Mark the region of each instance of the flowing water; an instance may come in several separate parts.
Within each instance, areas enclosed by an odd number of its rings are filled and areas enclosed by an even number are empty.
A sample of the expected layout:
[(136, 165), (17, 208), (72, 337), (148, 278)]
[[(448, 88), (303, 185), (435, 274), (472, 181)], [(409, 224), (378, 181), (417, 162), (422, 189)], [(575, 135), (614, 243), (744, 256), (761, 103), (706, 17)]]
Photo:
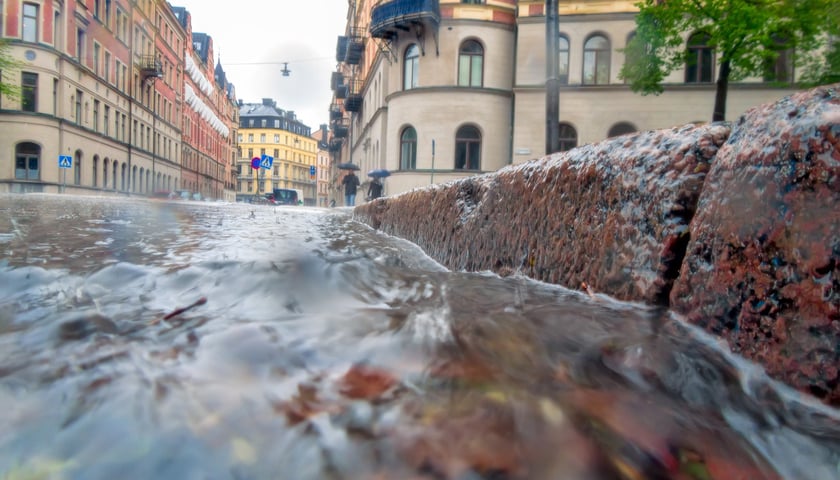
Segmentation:
[(840, 479), (840, 414), (767, 379), (760, 368), (731, 356), (723, 346), (666, 311), (535, 282), (524, 277), (447, 271), (411, 243), (381, 234), (353, 220), (351, 210), (39, 195), (0, 196), (0, 474), (3, 479), (655, 479)]

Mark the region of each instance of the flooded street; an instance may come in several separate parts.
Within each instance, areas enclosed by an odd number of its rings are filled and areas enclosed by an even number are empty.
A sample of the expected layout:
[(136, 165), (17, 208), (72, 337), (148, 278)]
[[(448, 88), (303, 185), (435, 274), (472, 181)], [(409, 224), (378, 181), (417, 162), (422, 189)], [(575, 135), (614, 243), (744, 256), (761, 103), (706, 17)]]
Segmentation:
[(574, 479), (840, 479), (840, 414), (768, 379), (760, 368), (729, 355), (717, 341), (683, 324), (669, 312), (536, 282), (524, 277), (447, 271), (412, 244), (374, 231), (353, 219), (351, 210), (43, 195), (0, 195), (0, 478), (7, 479)]

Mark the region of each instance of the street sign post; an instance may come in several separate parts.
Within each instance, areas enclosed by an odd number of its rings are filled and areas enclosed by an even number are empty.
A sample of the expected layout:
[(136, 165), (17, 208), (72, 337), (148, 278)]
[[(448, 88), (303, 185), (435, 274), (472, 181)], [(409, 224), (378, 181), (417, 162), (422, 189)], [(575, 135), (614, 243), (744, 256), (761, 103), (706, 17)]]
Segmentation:
[(310, 166), (310, 170), (309, 172), (311, 181), (312, 180), (314, 180), (316, 176), (316, 167), (314, 166)]
[(68, 155), (58, 155), (58, 165), (62, 172), (62, 194), (66, 187), (66, 173), (67, 169), (72, 169), (72, 157)]

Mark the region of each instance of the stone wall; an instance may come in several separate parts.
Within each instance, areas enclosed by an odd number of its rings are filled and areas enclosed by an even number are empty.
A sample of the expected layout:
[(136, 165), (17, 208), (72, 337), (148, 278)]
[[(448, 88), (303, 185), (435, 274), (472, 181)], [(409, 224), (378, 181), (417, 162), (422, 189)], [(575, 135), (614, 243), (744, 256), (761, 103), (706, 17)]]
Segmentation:
[(836, 86), (811, 90), (747, 112), (737, 124), (694, 125), (618, 137), (491, 173), (403, 193), (356, 207), (353, 215), (377, 229), (415, 242), (432, 257), (453, 270), (489, 270), (505, 275), (516, 271), (536, 279), (573, 288), (587, 287), (620, 299), (665, 305), (728, 341), (733, 350), (764, 365), (769, 374), (835, 405), (840, 403), (837, 369), (840, 359), (840, 96)]

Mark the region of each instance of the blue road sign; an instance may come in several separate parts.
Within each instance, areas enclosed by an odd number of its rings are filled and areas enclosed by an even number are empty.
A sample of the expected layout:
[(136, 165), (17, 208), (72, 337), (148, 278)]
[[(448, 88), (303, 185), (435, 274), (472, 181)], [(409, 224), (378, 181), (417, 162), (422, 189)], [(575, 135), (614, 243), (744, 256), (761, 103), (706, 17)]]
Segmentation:
[(310, 166), (310, 174), (311, 176), (315, 176), (316, 174), (316, 167), (314, 166)]
[(261, 160), (260, 167), (265, 169), (269, 169), (272, 167), (274, 158), (271, 156), (267, 155), (263, 154), (265, 155), (262, 155)]
[(72, 168), (72, 157), (67, 155), (60, 155), (58, 158), (58, 164), (59, 168), (69, 169)]

